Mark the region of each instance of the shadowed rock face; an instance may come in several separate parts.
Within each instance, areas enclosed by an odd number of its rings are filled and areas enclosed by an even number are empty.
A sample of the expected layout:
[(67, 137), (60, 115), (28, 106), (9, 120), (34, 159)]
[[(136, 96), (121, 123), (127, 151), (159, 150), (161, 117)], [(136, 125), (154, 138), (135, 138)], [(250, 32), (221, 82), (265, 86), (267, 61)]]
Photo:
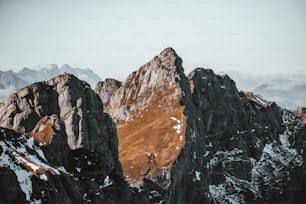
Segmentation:
[(302, 120), (289, 111), (281, 108), (274, 103), (268, 102), (250, 93), (238, 92), (233, 80), (226, 75), (220, 76), (214, 74), (212, 70), (197, 68), (189, 76), (189, 81), (182, 77), (180, 81), (181, 87), (193, 84), (193, 93), (188, 92), (189, 89), (184, 89), (186, 94), (182, 99), (186, 107), (184, 113), (187, 119), (186, 140), (185, 146), (181, 153), (172, 170), (171, 185), (168, 199), (169, 203), (178, 203), (191, 202), (195, 203), (204, 202), (219, 203), (236, 202), (240, 203), (249, 202), (304, 202), (302, 192), (305, 188), (305, 151), (306, 129)]

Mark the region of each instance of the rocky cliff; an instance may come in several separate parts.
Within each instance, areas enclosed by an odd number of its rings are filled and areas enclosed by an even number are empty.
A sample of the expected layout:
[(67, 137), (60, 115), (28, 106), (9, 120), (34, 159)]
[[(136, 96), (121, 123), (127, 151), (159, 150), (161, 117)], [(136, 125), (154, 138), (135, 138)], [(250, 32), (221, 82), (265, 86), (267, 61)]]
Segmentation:
[[(97, 91), (100, 95), (109, 97), (107, 101), (102, 100), (105, 106), (105, 111), (109, 113), (116, 123), (118, 132), (119, 141), (119, 156), (126, 177), (129, 182), (137, 185), (141, 185), (143, 177), (155, 181), (164, 188), (168, 188), (170, 184), (170, 170), (178, 156), (183, 145), (184, 145), (186, 120), (183, 114), (184, 106), (179, 105), (182, 91), (177, 81), (179, 77), (175, 67), (176, 53), (170, 48), (163, 50), (163, 51), (149, 62), (136, 71), (129, 75), (127, 79), (110, 97), (107, 88), (99, 89), (103, 91)], [(112, 83), (103, 83), (112, 90)], [(162, 179), (156, 178), (161, 176)]]
[(95, 91), (99, 96), (102, 100), (106, 107), (107, 106), (108, 106), (110, 99), (110, 98), (121, 86), (122, 84), (123, 83), (114, 79), (108, 78), (106, 78), (105, 81), (101, 81), (97, 83), (95, 87)]
[[(207, 201), (214, 203), (246, 203), (250, 202), (295, 203), (305, 202), (302, 193), (305, 188), (305, 158), (306, 130), (303, 121), (291, 112), (281, 108), (272, 102), (268, 102), (251, 93), (238, 92), (233, 80), (226, 75), (218, 76), (211, 70), (197, 68), (188, 76), (194, 87), (193, 92), (183, 100), (186, 105), (185, 113), (187, 118), (186, 143), (173, 171), (173, 185), (168, 198), (170, 202), (193, 202), (197, 203)], [(188, 85), (188, 80), (180, 83)], [(180, 187), (183, 182), (185, 187)], [(195, 189), (191, 191), (187, 189)], [(185, 194), (181, 192), (189, 192)]]
[(81, 81), (72, 75), (64, 74), (45, 82), (35, 83), (22, 89), (0, 105), (1, 145), (1, 156), (0, 163), (3, 170), (2, 175), (9, 174), (13, 181), (11, 190), (12, 194), (1, 196), (2, 202), (19, 200), (33, 202), (64, 203), (82, 203), (86, 202), (103, 203), (133, 202), (133, 193), (124, 180), (120, 163), (118, 159), (117, 139), (115, 126), (109, 116), (103, 113), (102, 102), (86, 82)]
[[(119, 144), (119, 157), (128, 182), (141, 186), (146, 190), (151, 202), (182, 203), (220, 203), (277, 202), (290, 203), (305, 202), (302, 193), (305, 188), (305, 148), (306, 132), (304, 122), (293, 113), (280, 107), (273, 102), (269, 102), (249, 92), (239, 92), (233, 80), (227, 75), (216, 75), (212, 70), (200, 68), (195, 69), (186, 77), (182, 65), (182, 61), (172, 48), (167, 48), (138, 70), (131, 74), (125, 82), (110, 97), (105, 109), (115, 121), (118, 130)], [(169, 123), (170, 119), (177, 124)]]

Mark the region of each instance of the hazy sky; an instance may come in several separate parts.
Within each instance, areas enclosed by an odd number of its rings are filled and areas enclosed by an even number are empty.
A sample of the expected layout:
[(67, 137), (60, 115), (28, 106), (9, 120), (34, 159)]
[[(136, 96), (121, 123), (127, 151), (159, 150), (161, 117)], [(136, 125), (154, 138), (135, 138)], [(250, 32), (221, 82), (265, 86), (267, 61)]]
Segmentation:
[(6, 70), (12, 68), (32, 67), (36, 65), (44, 65), (54, 63), (61, 65), (66, 63), (74, 66), (91, 68), (103, 78), (108, 77), (114, 77), (122, 80), (131, 72), (137, 69), (165, 48), (171, 45), (183, 59), (183, 66), (187, 72), (198, 66), (214, 69), (218, 72), (222, 71), (235, 70), (257, 74), (284, 72), (298, 72), (306, 69), (306, 0), (204, 0), (190, 1), (168, 0), (158, 1), (132, 0), (128, 1), (118, 0), (49, 0), (0, 0), (0, 70)]

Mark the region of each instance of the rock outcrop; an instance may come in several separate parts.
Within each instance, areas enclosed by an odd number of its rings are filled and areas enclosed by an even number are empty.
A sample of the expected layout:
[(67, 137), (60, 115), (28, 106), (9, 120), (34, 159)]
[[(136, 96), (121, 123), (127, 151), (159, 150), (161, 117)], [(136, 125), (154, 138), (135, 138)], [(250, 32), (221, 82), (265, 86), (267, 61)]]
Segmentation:
[[(141, 184), (144, 177), (166, 189), (170, 186), (170, 171), (174, 162), (177, 158), (184, 143), (186, 119), (183, 113), (184, 108), (180, 103), (182, 91), (177, 81), (179, 77), (176, 71), (175, 62), (177, 55), (173, 49), (169, 48), (164, 50), (157, 56), (138, 70), (129, 75), (126, 81), (119, 87), (111, 88), (111, 91), (104, 91), (100, 95), (105, 106), (105, 111), (109, 113), (116, 122), (119, 140), (119, 157), (126, 177), (129, 182), (137, 185)], [(112, 87), (115, 81), (109, 81), (105, 86), (104, 90), (108, 87)]]
[(95, 91), (99, 96), (103, 102), (103, 103), (108, 105), (110, 98), (121, 86), (122, 84), (123, 83), (114, 79), (108, 78), (106, 78), (105, 81), (101, 81), (97, 83), (95, 87)]
[[(20, 197), (20, 188), (26, 196), (25, 200), (33, 202), (37, 200), (55, 203), (81, 203), (85, 202), (104, 203), (133, 202), (134, 194), (124, 180), (120, 163), (118, 159), (117, 139), (115, 126), (109, 116), (103, 113), (103, 106), (100, 99), (85, 81), (81, 81), (72, 75), (64, 74), (45, 82), (35, 83), (22, 89), (13, 95), (6, 101), (0, 105), (1, 142), (2, 151), (0, 166), (6, 168), (10, 175), (12, 170), (18, 178), (14, 185), (19, 186), (14, 193), (17, 197), (9, 197), (4, 199), (13, 200)], [(4, 128), (14, 129), (15, 132)], [(27, 180), (23, 180), (25, 175)]]
[[(306, 142), (306, 129), (302, 120), (289, 111), (281, 108), (274, 103), (266, 101), (251, 93), (238, 92), (233, 80), (226, 75), (218, 76), (211, 70), (197, 68), (188, 76), (194, 87), (193, 93), (183, 99), (185, 106), (185, 113), (187, 118), (186, 141), (185, 147), (175, 164), (172, 175), (172, 185), (168, 201), (180, 203), (189, 202), (197, 203), (201, 202), (222, 203), (275, 202), (296, 203), (305, 202), (301, 192), (305, 189), (305, 166), (304, 161), (306, 157), (304, 150)], [(190, 82), (182, 79), (181, 84), (187, 86)]]

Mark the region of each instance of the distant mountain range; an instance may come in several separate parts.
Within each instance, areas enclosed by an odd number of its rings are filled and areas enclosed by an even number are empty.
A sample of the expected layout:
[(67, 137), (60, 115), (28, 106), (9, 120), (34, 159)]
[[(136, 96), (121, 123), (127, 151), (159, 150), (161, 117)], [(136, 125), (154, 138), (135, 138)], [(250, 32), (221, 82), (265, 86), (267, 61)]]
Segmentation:
[(79, 79), (87, 81), (93, 88), (97, 82), (102, 79), (90, 69), (74, 68), (67, 64), (62, 65), (64, 66), (59, 67), (55, 64), (51, 64), (41, 68), (37, 70), (36, 69), (32, 69), (25, 67), (21, 70), (17, 72), (11, 71), (0, 71), (0, 101), (2, 101), (8, 97), (9, 95), (18, 90), (29, 84), (40, 81), (44, 81), (54, 77), (60, 74), (67, 73), (73, 74), (79, 78)]
[(257, 94), (270, 101), (274, 101), (275, 102), (282, 107), (289, 109), (295, 109), (300, 106), (306, 106), (306, 73), (297, 73), (279, 74), (258, 76), (254, 75), (237, 72), (232, 71), (228, 73), (236, 82), (237, 86), (240, 90), (251, 91), (256, 94)]

